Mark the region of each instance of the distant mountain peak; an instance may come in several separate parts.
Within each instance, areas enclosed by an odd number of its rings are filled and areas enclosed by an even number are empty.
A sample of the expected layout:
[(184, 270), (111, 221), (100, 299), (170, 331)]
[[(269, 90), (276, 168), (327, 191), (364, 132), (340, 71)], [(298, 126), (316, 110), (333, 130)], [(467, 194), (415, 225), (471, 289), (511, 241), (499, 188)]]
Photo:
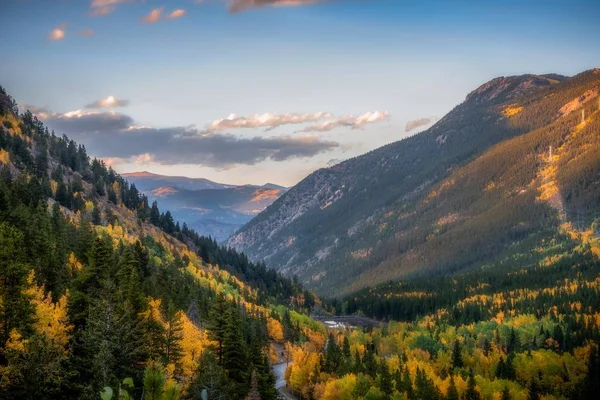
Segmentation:
[(152, 177), (161, 176), (147, 171), (138, 171), (140, 172), (123, 173), (122, 176), (127, 177)]
[(549, 74), (552, 78), (547, 76), (530, 74), (505, 77), (503, 76), (495, 78), (485, 83), (467, 95), (466, 102), (480, 104), (492, 102), (502, 102), (520, 95), (544, 88), (558, 82), (559, 75), (553, 74)]

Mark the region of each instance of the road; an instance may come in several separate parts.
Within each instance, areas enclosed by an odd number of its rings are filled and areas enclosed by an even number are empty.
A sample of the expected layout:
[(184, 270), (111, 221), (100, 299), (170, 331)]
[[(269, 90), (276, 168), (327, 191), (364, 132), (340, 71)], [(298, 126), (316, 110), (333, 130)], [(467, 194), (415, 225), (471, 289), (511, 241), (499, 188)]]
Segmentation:
[(286, 363), (281, 363), (273, 365), (273, 370), (276, 377), (276, 382), (275, 387), (278, 389), (285, 386), (286, 385), (285, 378), (285, 372), (288, 364)]
[(285, 373), (288, 363), (281, 363), (273, 365), (273, 370), (276, 377), (276, 382), (275, 386), (278, 392), (281, 399), (290, 400), (297, 400), (297, 398), (287, 390), (286, 386), (285, 377)]

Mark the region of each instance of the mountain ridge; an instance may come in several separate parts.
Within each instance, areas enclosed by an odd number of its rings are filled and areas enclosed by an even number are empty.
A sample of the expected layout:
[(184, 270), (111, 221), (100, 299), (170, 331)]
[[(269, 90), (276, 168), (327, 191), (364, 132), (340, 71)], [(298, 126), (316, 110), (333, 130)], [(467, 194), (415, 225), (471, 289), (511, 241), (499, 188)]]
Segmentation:
[[(562, 106), (598, 84), (597, 70), (590, 70), (570, 78), (559, 79), (530, 74), (506, 78), (500, 77), (483, 84), (467, 95), (465, 101), (457, 106), (426, 131), (380, 148), (327, 169), (318, 170), (291, 189), (229, 239), (228, 245), (246, 251), (251, 258), (264, 260), (270, 266), (285, 273), (298, 275), (303, 282), (319, 291), (339, 290), (385, 261), (398, 259), (393, 243), (413, 242), (402, 246), (406, 251), (427, 239), (416, 233), (397, 231), (407, 221), (417, 222), (414, 209), (432, 189), (459, 167), (466, 165), (497, 144), (548, 125), (564, 117), (558, 112)], [(406, 268), (388, 266), (391, 273), (386, 280), (406, 274)], [(424, 260), (414, 259), (414, 266), (423, 265)], [(385, 221), (388, 213), (395, 215), (394, 220)], [(353, 283), (352, 290), (362, 287)], [(393, 239), (394, 235), (408, 235)], [(334, 277), (327, 276), (335, 270)]]
[(284, 187), (270, 183), (261, 186), (249, 184), (241, 185), (235, 185), (219, 183), (203, 178), (190, 178), (183, 176), (171, 176), (156, 174), (145, 171), (122, 174), (153, 201), (157, 201), (159, 205), (169, 209), (175, 218), (181, 221), (186, 221), (189, 226), (205, 235), (210, 236), (221, 242), (225, 240), (245, 223), (269, 205), (288, 189)]

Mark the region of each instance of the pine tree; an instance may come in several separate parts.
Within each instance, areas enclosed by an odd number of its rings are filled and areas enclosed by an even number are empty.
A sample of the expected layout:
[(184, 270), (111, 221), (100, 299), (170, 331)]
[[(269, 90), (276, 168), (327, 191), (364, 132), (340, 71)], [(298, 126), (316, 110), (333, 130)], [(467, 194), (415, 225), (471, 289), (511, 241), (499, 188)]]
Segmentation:
[(22, 233), (5, 223), (0, 223), (0, 341), (3, 347), (14, 328), (23, 336), (31, 330), (32, 309), (28, 296), (24, 293), (30, 268), (26, 263), (25, 247)]
[(389, 399), (393, 392), (392, 378), (388, 368), (387, 363), (384, 358), (382, 359), (380, 369), (380, 388), (387, 398)]
[(413, 386), (410, 374), (408, 367), (404, 370), (402, 381), (402, 385), (401, 383), (402, 388), (401, 392), (405, 392), (407, 394), (407, 398), (410, 399), (413, 397)]
[(467, 384), (467, 388), (464, 394), (464, 400), (480, 400), (481, 398), (480, 394), (477, 390), (476, 387), (476, 383), (473, 371), (470, 368)]
[(179, 365), (178, 364), (183, 355), (183, 350), (181, 346), (181, 342), (183, 338), (183, 325), (180, 312), (177, 311), (171, 302), (167, 308), (166, 319), (166, 324), (164, 340), (164, 360), (166, 365), (171, 364)]
[(452, 373), (450, 376), (450, 380), (446, 398), (446, 400), (459, 400), (459, 396)]
[(226, 316), (226, 323), (223, 342), (222, 364), (233, 387), (233, 392), (238, 394), (241, 398), (247, 388), (248, 377), (248, 362), (246, 354), (246, 348), (241, 330), (242, 324), (238, 309), (235, 307), (230, 307)]
[(99, 204), (94, 204), (94, 207), (92, 212), (91, 221), (94, 225), (101, 225), (102, 223), (102, 214), (99, 206), (97, 205)]
[(206, 349), (201, 355), (198, 363), (198, 367), (188, 393), (193, 395), (195, 399), (200, 398), (201, 391), (206, 390), (208, 399), (213, 400), (231, 400), (228, 390), (228, 384), (226, 375), (212, 351)]
[(587, 373), (581, 385), (580, 394), (580, 399), (591, 399), (600, 392), (600, 349), (596, 347), (592, 347), (591, 349), (589, 358), (587, 364)]
[(453, 349), (452, 352), (452, 366), (454, 369), (463, 367), (463, 362), (461, 352), (461, 347), (460, 343), (458, 339), (456, 339), (454, 343)]
[(215, 342), (216, 342), (216, 353), (219, 365), (223, 365), (223, 343), (226, 331), (228, 310), (230, 307), (223, 295), (219, 294), (214, 301), (209, 313), (207, 327), (209, 338)]
[(245, 400), (261, 400), (261, 397), (258, 388), (258, 380), (256, 370), (253, 370), (251, 378), (250, 390), (249, 392), (244, 399)]
[(150, 211), (149, 220), (150, 218), (150, 223), (156, 226), (158, 226), (160, 222), (160, 212), (156, 201), (155, 200), (152, 204)]
[(535, 378), (532, 378), (530, 384), (528, 388), (528, 392), (527, 399), (530, 400), (539, 400), (540, 398), (540, 392), (538, 384)]
[(502, 400), (511, 400), (510, 390), (509, 390), (508, 386), (505, 386), (502, 392), (501, 399)]
[(58, 183), (55, 198), (55, 199), (58, 203), (64, 207), (69, 208), (71, 207), (71, 205), (68, 192), (67, 191), (67, 187), (63, 181), (62, 179), (58, 181)]

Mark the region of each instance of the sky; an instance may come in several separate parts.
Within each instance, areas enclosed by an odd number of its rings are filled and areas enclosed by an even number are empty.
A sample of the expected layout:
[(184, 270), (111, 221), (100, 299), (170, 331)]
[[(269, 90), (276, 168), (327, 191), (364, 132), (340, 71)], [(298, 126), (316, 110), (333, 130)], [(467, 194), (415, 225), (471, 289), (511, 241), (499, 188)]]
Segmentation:
[(600, 1), (510, 0), (421, 0), (0, 0), (0, 24), (4, 33), (0, 48), (0, 84), (19, 102), (21, 111), (29, 109), (52, 129), (86, 145), (89, 155), (102, 158), (119, 172), (148, 171), (161, 174), (200, 177), (231, 184), (263, 184), (269, 182), (290, 186), (314, 171), (420, 132), (461, 102), (470, 91), (494, 77), (530, 73), (558, 73), (570, 76), (600, 65), (599, 27)]

